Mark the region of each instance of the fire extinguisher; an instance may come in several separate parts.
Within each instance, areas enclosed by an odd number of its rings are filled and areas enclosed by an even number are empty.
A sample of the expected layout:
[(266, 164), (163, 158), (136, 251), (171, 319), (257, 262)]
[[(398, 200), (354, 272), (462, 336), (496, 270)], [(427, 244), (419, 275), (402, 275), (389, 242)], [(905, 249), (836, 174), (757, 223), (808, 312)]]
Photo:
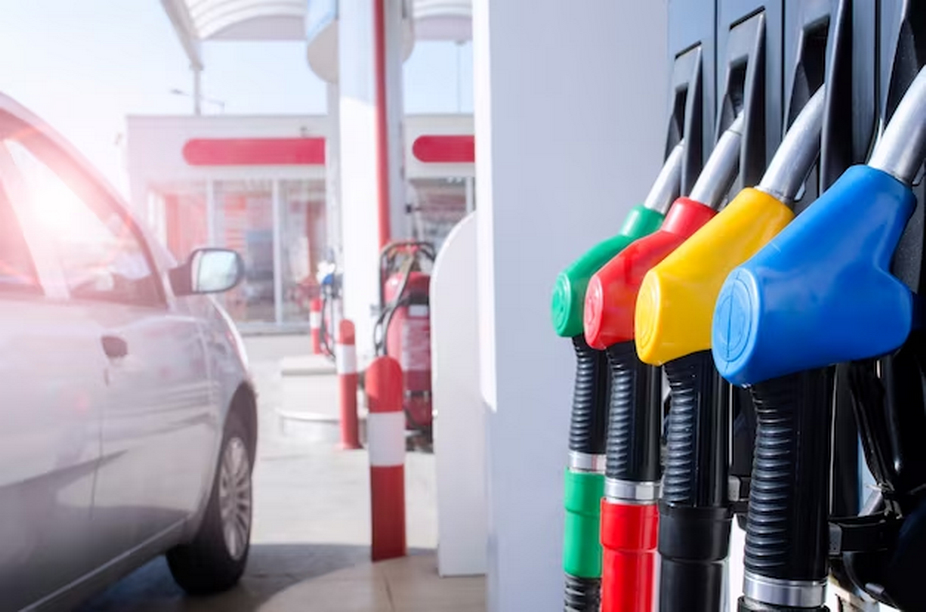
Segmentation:
[(380, 302), (383, 306), (374, 328), (374, 348), (378, 356), (389, 355), (401, 364), (403, 375), (403, 407), (406, 417), (406, 429), (414, 433), (427, 448), (432, 441), (431, 357), (429, 293), (430, 279), (430, 268), (435, 258), (434, 245), (426, 242), (404, 241), (387, 244), (382, 250), (380, 256)]

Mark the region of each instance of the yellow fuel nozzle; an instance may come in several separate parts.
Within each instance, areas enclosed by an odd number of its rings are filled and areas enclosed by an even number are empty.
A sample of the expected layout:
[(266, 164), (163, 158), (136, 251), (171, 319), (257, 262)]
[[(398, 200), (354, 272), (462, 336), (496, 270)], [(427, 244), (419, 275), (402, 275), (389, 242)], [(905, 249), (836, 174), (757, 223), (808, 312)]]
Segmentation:
[(640, 288), (635, 311), (635, 338), (638, 355), (646, 363), (660, 365), (696, 352), (710, 349), (713, 313), (716, 299), (729, 273), (759, 250), (784, 228), (794, 216), (790, 206), (818, 154), (823, 110), (824, 92), (822, 86), (807, 103), (783, 141), (758, 187), (744, 189), (716, 216), (671, 254), (646, 274)]

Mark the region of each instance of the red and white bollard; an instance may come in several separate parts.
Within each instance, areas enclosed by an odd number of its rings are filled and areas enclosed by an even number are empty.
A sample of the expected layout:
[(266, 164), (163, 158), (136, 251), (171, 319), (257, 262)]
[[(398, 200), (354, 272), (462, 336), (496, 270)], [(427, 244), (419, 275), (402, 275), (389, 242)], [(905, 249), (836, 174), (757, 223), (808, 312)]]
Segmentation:
[(406, 552), (406, 527), (404, 473), (405, 447), (405, 418), (403, 410), (403, 377), (400, 364), (393, 357), (377, 357), (366, 370), (365, 381), (369, 412), (367, 422), (368, 449), (370, 462), (372, 537), (372, 560), (376, 561), (404, 556)]
[(321, 343), (321, 339), (322, 301), (320, 298), (313, 298), (310, 303), (309, 321), (313, 354), (318, 355), (322, 354)]
[(357, 399), (358, 379), (355, 339), (355, 327), (351, 320), (342, 319), (339, 324), (339, 332), (335, 349), (336, 363), (336, 369), (339, 381), (341, 436), (341, 448), (346, 449), (360, 449)]

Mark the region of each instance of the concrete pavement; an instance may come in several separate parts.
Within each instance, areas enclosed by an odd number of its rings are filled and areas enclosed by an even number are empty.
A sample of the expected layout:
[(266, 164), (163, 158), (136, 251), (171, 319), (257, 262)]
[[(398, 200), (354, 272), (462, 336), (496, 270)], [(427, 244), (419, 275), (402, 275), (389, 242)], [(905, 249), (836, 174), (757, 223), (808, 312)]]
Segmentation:
[[(210, 598), (189, 598), (174, 584), (163, 558), (153, 561), (81, 607), (79, 612), (222, 612), (356, 611), (415, 612), (420, 610), (470, 612), (485, 609), (483, 578), (438, 579), (433, 552), (436, 546), (436, 514), (433, 455), (409, 453), (406, 464), (407, 531), (411, 557), (379, 564), (369, 564), (369, 500), (368, 461), (366, 451), (339, 451), (330, 436), (283, 429), (278, 411), (283, 407), (300, 409), (299, 398), (286, 397), (280, 370), (281, 358), (303, 354), (308, 346), (307, 336), (261, 336), (246, 339), (260, 399), (260, 439), (254, 477), (254, 518), (251, 553), (247, 570), (239, 586), (228, 593)], [(309, 412), (334, 413), (330, 402), (337, 397), (337, 378), (331, 373), (310, 375), (287, 389), (301, 389)]]

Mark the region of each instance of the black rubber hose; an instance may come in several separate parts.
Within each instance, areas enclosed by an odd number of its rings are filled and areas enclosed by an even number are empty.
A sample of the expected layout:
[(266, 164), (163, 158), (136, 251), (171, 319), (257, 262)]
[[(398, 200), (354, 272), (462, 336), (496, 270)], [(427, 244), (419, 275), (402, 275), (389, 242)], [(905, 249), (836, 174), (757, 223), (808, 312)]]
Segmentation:
[[(590, 456), (585, 459), (592, 462), (581, 466), (570, 464), (571, 472), (597, 471), (600, 459), (605, 453), (609, 400), (609, 378), (607, 356), (604, 351), (596, 350), (588, 345), (583, 335), (572, 337), (576, 358), (576, 366), (569, 438), (569, 449), (574, 453)], [(580, 570), (582, 566), (566, 563), (564, 602), (564, 611), (569, 612), (597, 612), (600, 606), (601, 593), (600, 564), (596, 577), (589, 571), (577, 571), (584, 575), (571, 575), (569, 569)], [(582, 547), (580, 550), (566, 551), (566, 558), (583, 559), (589, 554), (602, 555), (595, 541), (595, 551), (585, 549), (591, 545), (587, 539), (576, 539), (576, 534), (567, 533), (566, 546)], [(589, 500), (585, 512), (597, 515), (599, 499)]]
[(614, 344), (607, 349), (608, 363), (610, 371), (610, 411), (608, 419), (606, 473), (606, 479), (636, 482), (658, 482), (661, 475), (660, 450), (660, 433), (662, 421), (661, 400), (661, 378), (659, 370), (640, 361), (633, 341)]
[(564, 612), (599, 612), (601, 604), (601, 578), (581, 578), (565, 574), (565, 593)]
[(716, 612), (722, 608), (724, 597), (723, 587), (724, 561), (728, 554), (732, 513), (727, 494), (730, 416), (728, 389), (717, 374), (710, 351), (703, 351), (666, 363), (664, 367), (670, 386), (671, 402), (667, 427), (667, 449), (660, 514), (658, 549), (661, 561), (660, 608), (661, 612)]
[[(320, 329), (320, 336), (323, 353), (330, 358), (334, 356), (333, 344), (331, 330), (328, 330), (328, 326), (326, 320), (334, 321), (334, 300), (329, 296), (327, 292), (323, 292), (323, 298), (321, 314)], [(330, 304), (331, 312), (328, 319), (325, 316), (325, 312)]]
[(795, 592), (824, 594), (821, 587), (827, 576), (828, 533), (833, 383), (832, 367), (801, 372), (757, 384), (752, 389), (757, 418), (757, 432), (747, 522), (745, 557), (746, 582), (751, 583), (750, 574), (760, 580), (770, 578), (773, 586), (763, 586), (762, 597), (740, 598), (739, 609), (745, 611), (827, 610), (822, 602), (798, 608), (784, 604), (784, 589), (781, 581), (790, 581), (792, 600)]
[(576, 452), (594, 455), (605, 455), (606, 437), (608, 421), (608, 391), (609, 387), (607, 355), (602, 351), (590, 347), (582, 334), (572, 338), (576, 359), (576, 367), (571, 418), (569, 440), (569, 450)]

